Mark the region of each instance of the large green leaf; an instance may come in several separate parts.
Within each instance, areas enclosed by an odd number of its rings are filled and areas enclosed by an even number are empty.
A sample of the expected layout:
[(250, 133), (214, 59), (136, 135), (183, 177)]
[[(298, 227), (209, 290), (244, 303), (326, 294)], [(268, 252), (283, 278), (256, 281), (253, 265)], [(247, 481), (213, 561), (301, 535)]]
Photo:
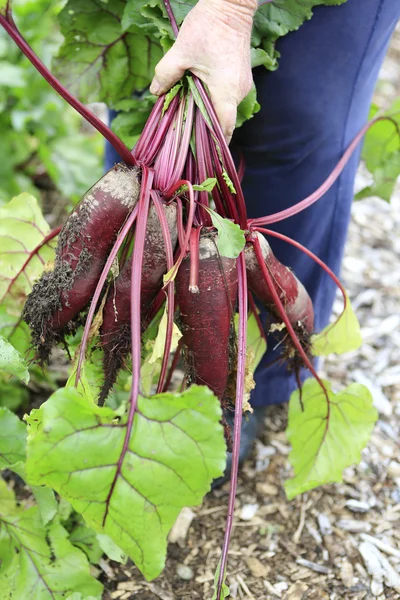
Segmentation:
[(140, 398), (131, 433), (127, 429), (128, 417), (107, 408), (100, 408), (73, 388), (60, 389), (38, 410), (34, 410), (28, 418), (29, 430), (27, 469), (28, 481), (33, 484), (45, 484), (51, 486), (63, 497), (70, 501), (77, 512), (81, 513), (89, 526), (113, 539), (116, 544), (133, 559), (138, 567), (149, 580), (158, 576), (164, 566), (168, 533), (183, 506), (198, 505), (210, 487), (212, 479), (221, 475), (225, 466), (225, 444), (220, 423), (221, 409), (218, 401), (207, 387), (193, 386), (181, 395), (161, 394), (150, 399)]
[(344, 390), (335, 394), (328, 381), (323, 381), (329, 401), (317, 381), (309, 378), (303, 385), (300, 402), (299, 390), (292, 393), (290, 400), (288, 428), (286, 433), (292, 447), (289, 459), (294, 471), (294, 477), (285, 483), (285, 491), (289, 499), (308, 490), (323, 484), (341, 481), (343, 469), (360, 461), (361, 451), (367, 444), (378, 415), (372, 404), (373, 399), (368, 389), (360, 384), (352, 384)]
[(65, 84), (77, 95), (87, 101), (103, 101), (111, 105), (122, 99), (129, 98), (135, 90), (141, 90), (150, 84), (155, 66), (162, 56), (161, 47), (156, 38), (143, 32), (136, 26), (134, 31), (123, 31), (121, 21), (126, 4), (123, 0), (118, 0), (108, 3), (97, 0), (70, 0), (59, 15), (60, 26), (65, 39), (56, 62), (56, 69)]
[(6, 408), (0, 406), (0, 469), (10, 468), (17, 463), (25, 460), (26, 432), (26, 425), (13, 413)]
[(3, 480), (0, 480), (0, 559), (1, 563), (0, 578), (1, 597), (11, 600), (61, 600), (78, 591), (83, 599), (101, 599), (102, 585), (90, 576), (88, 561), (84, 554), (70, 543), (67, 532), (56, 520), (47, 528), (42, 524), (38, 508), (34, 507), (27, 510), (17, 507), (12, 492), (8, 490)]
[(359, 322), (353, 310), (349, 299), (346, 295), (346, 307), (335, 322), (328, 325), (319, 333), (311, 336), (311, 352), (317, 356), (325, 356), (333, 353), (340, 354), (356, 350), (362, 345), (362, 339)]

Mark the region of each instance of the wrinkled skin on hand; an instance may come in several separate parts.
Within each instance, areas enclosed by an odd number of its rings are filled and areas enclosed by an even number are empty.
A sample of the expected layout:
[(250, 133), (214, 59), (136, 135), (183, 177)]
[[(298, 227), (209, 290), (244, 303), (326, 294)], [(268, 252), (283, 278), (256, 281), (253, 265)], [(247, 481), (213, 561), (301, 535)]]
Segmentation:
[(171, 49), (156, 66), (154, 78), (150, 90), (154, 94), (159, 95), (167, 91), (189, 70), (208, 86), (212, 101), (228, 143), (232, 136), (236, 120), (237, 106), (250, 91), (252, 84), (251, 59), (250, 55), (252, 22), (257, 3), (252, 0), (200, 0), (187, 16), (182, 25), (176, 41)]

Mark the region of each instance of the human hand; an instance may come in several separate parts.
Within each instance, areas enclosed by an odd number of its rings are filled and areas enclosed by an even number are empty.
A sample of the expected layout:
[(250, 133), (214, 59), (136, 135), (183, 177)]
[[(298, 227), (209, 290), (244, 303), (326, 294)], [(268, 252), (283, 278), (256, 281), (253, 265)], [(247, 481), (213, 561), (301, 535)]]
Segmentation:
[(250, 54), (252, 21), (257, 5), (257, 0), (199, 0), (183, 22), (177, 39), (173, 46), (156, 67), (153, 81), (149, 89), (153, 94), (160, 95), (169, 90), (184, 74), (188, 69), (208, 86), (213, 104), (228, 144), (232, 136), (236, 122), (237, 106), (250, 91), (252, 84), (251, 59)]

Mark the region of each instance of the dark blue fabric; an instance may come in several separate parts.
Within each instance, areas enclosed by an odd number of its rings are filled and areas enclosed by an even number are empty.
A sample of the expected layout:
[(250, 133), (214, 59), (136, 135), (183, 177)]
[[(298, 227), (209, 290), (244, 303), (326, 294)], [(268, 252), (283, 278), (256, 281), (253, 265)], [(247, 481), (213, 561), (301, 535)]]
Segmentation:
[[(319, 186), (332, 170), (350, 141), (367, 120), (373, 90), (390, 38), (400, 14), (400, 0), (350, 0), (338, 7), (316, 7), (313, 18), (299, 29), (280, 40), (277, 47), (281, 54), (279, 70), (272, 73), (261, 67), (253, 71), (262, 110), (234, 134), (232, 145), (243, 152), (247, 164), (243, 185), (249, 216), (254, 217), (276, 212), (292, 205), (307, 196)], [(335, 272), (339, 274), (348, 227), (355, 174), (359, 158), (357, 151), (339, 179), (324, 197), (305, 211), (272, 227), (305, 245), (329, 265)], [(328, 324), (336, 288), (319, 267), (295, 248), (271, 237), (270, 243), (276, 256), (293, 270), (306, 287), (314, 302), (317, 331)], [(283, 365), (266, 366), (277, 357), (272, 343), (256, 373), (256, 386), (251, 400), (254, 407), (287, 401), (296, 384)], [(110, 166), (119, 159), (108, 147), (106, 153), (106, 166)]]

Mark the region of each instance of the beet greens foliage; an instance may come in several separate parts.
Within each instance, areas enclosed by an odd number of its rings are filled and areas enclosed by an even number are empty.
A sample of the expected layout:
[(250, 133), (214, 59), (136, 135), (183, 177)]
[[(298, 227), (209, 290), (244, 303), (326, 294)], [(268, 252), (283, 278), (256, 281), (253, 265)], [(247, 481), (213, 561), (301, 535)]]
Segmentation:
[[(255, 304), (255, 297), (270, 310), (273, 331), (283, 331), (282, 358), (295, 374), (301, 365), (308, 368), (311, 378), (290, 398), (288, 435), (293, 476), (284, 487), (289, 498), (322, 484), (341, 480), (343, 468), (359, 460), (377, 417), (369, 391), (358, 383), (336, 391), (316, 373), (312, 357), (357, 350), (361, 343), (359, 326), (344, 287), (326, 265), (300, 244), (265, 227), (315, 203), (339, 175), (364, 134), (375, 124), (386, 153), (374, 161), (367, 136), (366, 161), (378, 184), (383, 168), (393, 175), (399, 150), (395, 110), (387, 118), (379, 115), (358, 134), (329, 178), (312, 194), (284, 212), (248, 220), (239, 177), (203, 83), (189, 75), (157, 102), (143, 89), (149, 84), (155, 64), (171, 45), (178, 27), (194, 2), (119, 0), (106, 4), (98, 0), (69, 0), (58, 16), (64, 39), (52, 72), (38, 59), (14, 23), (10, 2), (0, 2), (0, 23), (43, 78), (117, 149), (123, 161), (90, 188), (63, 227), (51, 231), (34, 196), (23, 192), (0, 208), (0, 383), (12, 377), (25, 383), (48, 377), (53, 394), (27, 415), (17, 406), (0, 406), (0, 467), (30, 485), (35, 506), (18, 505), (4, 478), (0, 483), (0, 587), (8, 597), (86, 599), (101, 598), (102, 585), (90, 575), (89, 564), (98, 562), (103, 553), (122, 562), (129, 556), (148, 580), (158, 577), (165, 564), (168, 534), (182, 507), (199, 505), (215, 479), (224, 473), (227, 446), (234, 454), (224, 545), (215, 578), (214, 600), (226, 597), (227, 558), (233, 519), (242, 413), (251, 409), (249, 398), (255, 384), (253, 374), (269, 342)], [(297, 276), (273, 256), (267, 237), (280, 237), (307, 254), (334, 280), (343, 297), (343, 313), (321, 332), (314, 332), (312, 302)], [(315, 1), (279, 0), (259, 6), (253, 37), (253, 64), (277, 69), (276, 40), (310, 18)], [(101, 100), (122, 111), (112, 132), (82, 102)], [(56, 361), (66, 349), (69, 370), (61, 388), (48, 374), (47, 360)], [(241, 106), (239, 122), (251, 117), (258, 108), (254, 89)], [(185, 379), (177, 381), (173, 374), (180, 359), (185, 365)], [(118, 211), (104, 212), (103, 201), (116, 203)], [(235, 414), (232, 431), (224, 418), (228, 411)], [(82, 223), (92, 228), (87, 240)], [(390, 135), (390, 145), (384, 145), (383, 136)], [(390, 187), (385, 185), (383, 197), (390, 195)], [(57, 301), (48, 306), (56, 289)]]

